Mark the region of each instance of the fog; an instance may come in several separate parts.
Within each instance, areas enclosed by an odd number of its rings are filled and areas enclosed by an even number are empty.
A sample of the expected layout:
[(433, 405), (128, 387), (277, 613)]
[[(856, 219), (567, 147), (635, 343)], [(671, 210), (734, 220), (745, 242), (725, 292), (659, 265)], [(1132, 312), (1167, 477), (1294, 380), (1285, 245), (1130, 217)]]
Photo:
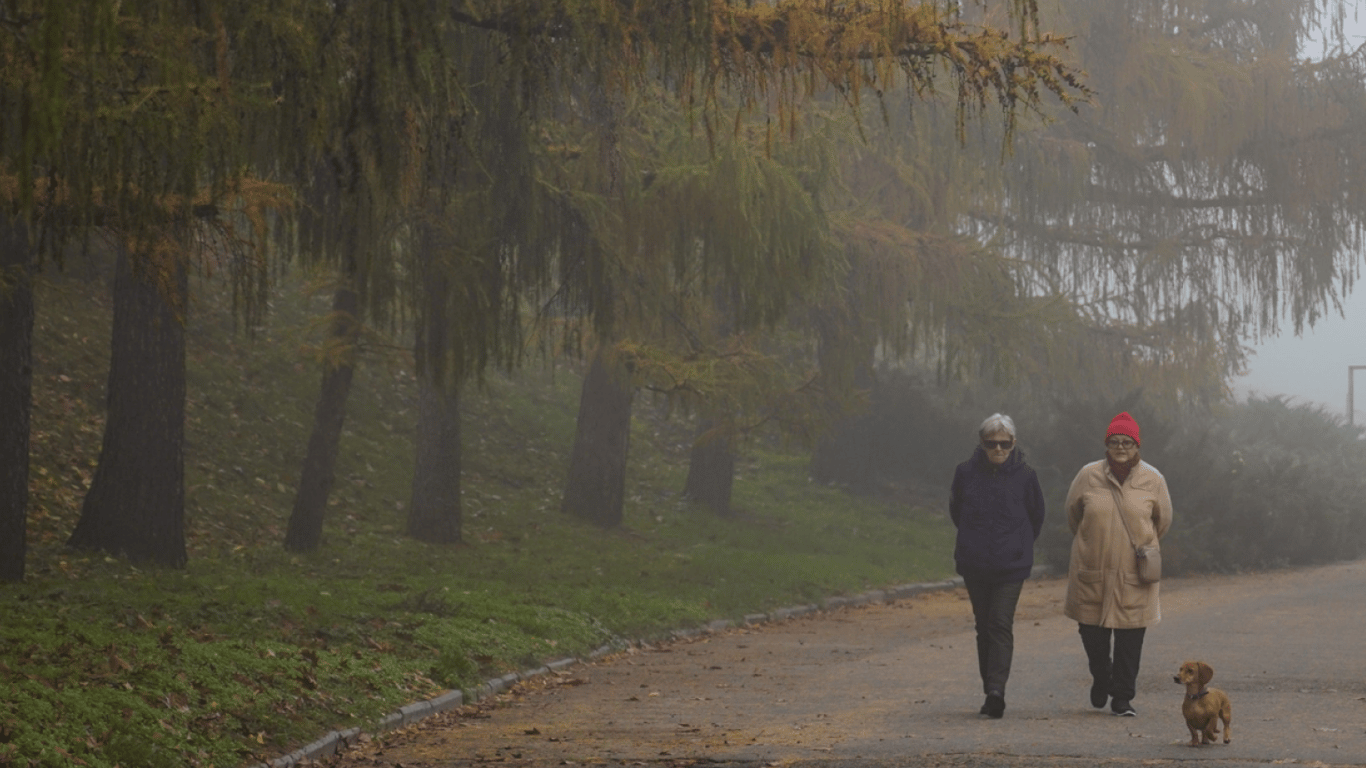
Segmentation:
[[(1348, 365), (1366, 365), (1366, 286), (1358, 282), (1353, 292), (1343, 304), (1343, 315), (1331, 310), (1311, 328), (1306, 327), (1300, 337), (1289, 330), (1253, 346), (1255, 353), (1249, 362), (1247, 374), (1232, 381), (1235, 394), (1240, 400), (1250, 395), (1269, 396), (1281, 395), (1292, 398), (1294, 402), (1320, 405), (1333, 414), (1346, 417)], [(1366, 44), (1366, 9), (1354, 16), (1350, 11), (1345, 23), (1345, 43), (1350, 49)], [(1366, 426), (1366, 371), (1358, 371), (1355, 378), (1354, 423)], [(1312, 40), (1303, 49), (1310, 55), (1322, 48), (1319, 42)]]
[[(1251, 394), (1264, 396), (1283, 395), (1292, 398), (1294, 402), (1318, 404), (1334, 414), (1345, 416), (1349, 365), (1366, 365), (1366, 285), (1358, 284), (1343, 306), (1345, 317), (1332, 312), (1298, 337), (1287, 331), (1254, 347), (1255, 353), (1250, 362), (1248, 374), (1233, 381), (1235, 392), (1240, 400)], [(1366, 425), (1366, 371), (1358, 371), (1355, 380), (1355, 424)]]

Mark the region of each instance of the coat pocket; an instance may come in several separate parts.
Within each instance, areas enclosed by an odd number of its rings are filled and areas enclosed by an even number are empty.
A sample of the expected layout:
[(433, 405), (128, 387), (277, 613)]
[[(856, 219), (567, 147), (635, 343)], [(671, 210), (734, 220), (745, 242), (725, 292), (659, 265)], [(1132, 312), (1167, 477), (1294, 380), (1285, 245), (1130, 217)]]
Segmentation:
[(1143, 582), (1136, 573), (1126, 573), (1122, 574), (1122, 587), (1119, 592), (1118, 599), (1118, 605), (1127, 620), (1137, 621), (1141, 618), (1148, 605), (1151, 584)]
[(1103, 571), (1097, 570), (1082, 569), (1077, 571), (1076, 578), (1074, 582), (1074, 596), (1077, 604), (1101, 604), (1103, 597), (1103, 584), (1104, 578)]

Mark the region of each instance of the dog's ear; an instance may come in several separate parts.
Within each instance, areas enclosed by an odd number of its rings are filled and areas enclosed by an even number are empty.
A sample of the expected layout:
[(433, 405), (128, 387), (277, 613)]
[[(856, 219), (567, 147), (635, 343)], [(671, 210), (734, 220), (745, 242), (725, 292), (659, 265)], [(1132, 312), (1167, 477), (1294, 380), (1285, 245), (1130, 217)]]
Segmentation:
[(1207, 664), (1201, 661), (1198, 665), (1198, 678), (1201, 685), (1205, 685), (1209, 683), (1212, 678), (1214, 673), (1212, 668)]

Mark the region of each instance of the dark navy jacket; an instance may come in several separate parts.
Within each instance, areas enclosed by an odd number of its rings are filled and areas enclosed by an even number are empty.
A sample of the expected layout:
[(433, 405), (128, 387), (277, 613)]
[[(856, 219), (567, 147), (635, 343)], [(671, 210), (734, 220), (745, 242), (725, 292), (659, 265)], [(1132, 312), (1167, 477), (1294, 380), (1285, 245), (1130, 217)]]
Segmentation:
[(983, 448), (979, 446), (970, 460), (957, 465), (951, 489), (950, 514), (958, 532), (955, 553), (957, 572), (966, 577), (985, 578), (1000, 584), (1028, 579), (1033, 563), (1033, 545), (1042, 530), (1045, 513), (1043, 494), (1035, 472), (1024, 460), (1020, 450), (1016, 448), (1002, 465), (990, 463)]

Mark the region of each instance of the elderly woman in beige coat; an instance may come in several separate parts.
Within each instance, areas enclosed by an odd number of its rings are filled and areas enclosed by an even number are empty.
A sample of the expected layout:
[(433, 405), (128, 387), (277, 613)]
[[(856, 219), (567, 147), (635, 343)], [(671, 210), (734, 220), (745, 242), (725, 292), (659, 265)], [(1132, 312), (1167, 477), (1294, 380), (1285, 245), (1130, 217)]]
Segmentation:
[(1136, 421), (1125, 411), (1114, 418), (1106, 431), (1106, 458), (1083, 466), (1072, 483), (1064, 506), (1073, 536), (1064, 613), (1077, 622), (1093, 680), (1089, 698), (1094, 707), (1103, 708), (1108, 700), (1113, 715), (1136, 716), (1133, 706), (1145, 629), (1160, 620), (1159, 583), (1145, 583), (1138, 579), (1135, 546), (1154, 544), (1169, 530), (1173, 511), (1165, 479), (1159, 471), (1139, 458), (1140, 432)]

